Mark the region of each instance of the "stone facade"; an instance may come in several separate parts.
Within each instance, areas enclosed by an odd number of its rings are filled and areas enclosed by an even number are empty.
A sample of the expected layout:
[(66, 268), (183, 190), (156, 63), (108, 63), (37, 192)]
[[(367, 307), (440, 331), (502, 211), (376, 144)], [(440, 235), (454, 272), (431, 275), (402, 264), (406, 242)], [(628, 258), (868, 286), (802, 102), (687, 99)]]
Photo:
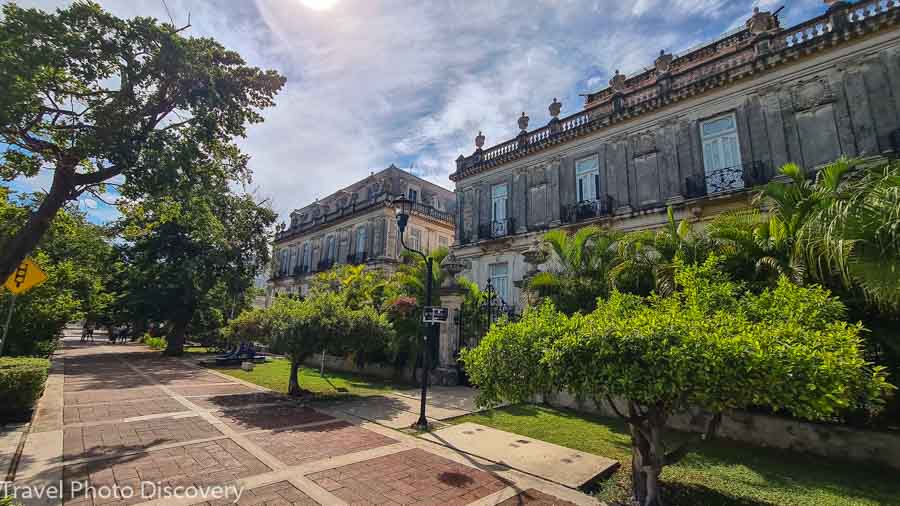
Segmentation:
[(401, 194), (416, 202), (410, 217), (405, 238), (407, 245), (426, 251), (453, 244), (455, 233), (455, 201), (453, 193), (391, 165), (387, 168), (339, 191), (291, 213), (290, 225), (281, 229), (277, 234), (273, 252), (273, 268), (267, 291), (267, 305), (273, 296), (287, 294), (305, 294), (312, 274), (342, 263), (364, 264), (369, 267), (392, 271), (399, 260), (401, 251), (392, 200)]
[(675, 56), (664, 52), (648, 70), (631, 77), (616, 72), (608, 88), (588, 95), (583, 110), (559, 119), (556, 98), (552, 104), (549, 124), (528, 132), (526, 114), (517, 118), (520, 130), (514, 139), (483, 149), (484, 137), (480, 133), (474, 154), (457, 158), (457, 169), (450, 177), (457, 185), (457, 242), (453, 254), (471, 265), (463, 275), (483, 286), (493, 276), (505, 282), (506, 303), (518, 306), (521, 295), (515, 284), (529, 269), (521, 254), (548, 229), (596, 223), (624, 230), (658, 227), (665, 222), (665, 208), (672, 205), (677, 217), (701, 221), (724, 211), (748, 205), (750, 188), (773, 178), (776, 168), (791, 161), (812, 170), (839, 157), (895, 157), (900, 147), (900, 0), (834, 3), (823, 15), (790, 28), (782, 28), (771, 13), (755, 11), (745, 27), (709, 44)]

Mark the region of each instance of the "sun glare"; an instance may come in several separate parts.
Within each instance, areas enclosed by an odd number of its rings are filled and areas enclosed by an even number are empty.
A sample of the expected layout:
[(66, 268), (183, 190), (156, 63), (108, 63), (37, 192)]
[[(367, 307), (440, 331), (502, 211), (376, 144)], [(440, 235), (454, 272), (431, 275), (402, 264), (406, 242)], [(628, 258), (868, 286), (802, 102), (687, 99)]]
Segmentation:
[(339, 0), (299, 0), (303, 5), (311, 9), (320, 11), (329, 9), (335, 5)]

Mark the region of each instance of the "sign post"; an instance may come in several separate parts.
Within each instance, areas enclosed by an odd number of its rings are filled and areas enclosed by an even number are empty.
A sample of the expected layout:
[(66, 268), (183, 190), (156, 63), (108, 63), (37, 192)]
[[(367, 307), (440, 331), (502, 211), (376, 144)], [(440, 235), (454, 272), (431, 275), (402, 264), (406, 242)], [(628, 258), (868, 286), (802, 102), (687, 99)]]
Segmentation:
[(42, 283), (47, 280), (47, 276), (31, 259), (27, 258), (19, 265), (16, 271), (7, 279), (3, 286), (12, 293), (11, 298), (3, 330), (2, 338), (0, 336), (0, 356), (2, 356), (17, 296)]

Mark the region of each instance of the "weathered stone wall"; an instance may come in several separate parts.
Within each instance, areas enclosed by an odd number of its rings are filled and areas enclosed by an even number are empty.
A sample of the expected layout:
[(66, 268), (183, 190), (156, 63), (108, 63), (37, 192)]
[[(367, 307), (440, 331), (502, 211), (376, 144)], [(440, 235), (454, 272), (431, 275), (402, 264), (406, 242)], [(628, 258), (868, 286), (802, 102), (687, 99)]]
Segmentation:
[[(900, 434), (864, 430), (838, 425), (812, 423), (781, 417), (737, 411), (733, 411), (724, 416), (716, 436), (759, 446), (787, 449), (829, 457), (875, 462), (900, 469)], [(561, 393), (548, 400), (550, 405), (600, 414), (611, 417), (617, 416), (605, 402), (599, 407), (590, 401), (578, 402), (572, 395)], [(708, 415), (699, 411), (681, 414), (671, 418), (669, 424), (671, 428), (686, 431), (703, 432)]]

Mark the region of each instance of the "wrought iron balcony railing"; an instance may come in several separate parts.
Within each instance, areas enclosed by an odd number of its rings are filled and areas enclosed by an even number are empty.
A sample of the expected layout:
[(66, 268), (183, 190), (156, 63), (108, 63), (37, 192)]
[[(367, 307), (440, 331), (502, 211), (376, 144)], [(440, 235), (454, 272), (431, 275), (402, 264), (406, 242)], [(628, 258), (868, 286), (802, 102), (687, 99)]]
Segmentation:
[(359, 265), (364, 263), (368, 260), (368, 256), (366, 252), (362, 252), (353, 254), (347, 256), (347, 263), (353, 265)]
[(293, 276), (298, 277), (306, 274), (310, 272), (311, 271), (311, 267), (307, 265), (297, 265), (296, 267), (295, 265), (293, 272)]
[(771, 178), (770, 161), (754, 161), (749, 163), (726, 168), (708, 171), (703, 175), (688, 176), (685, 180), (687, 197), (691, 198), (727, 193), (744, 190), (764, 183)]
[(503, 237), (514, 234), (514, 221), (511, 217), (506, 219), (494, 221), (482, 224), (479, 227), (479, 239), (489, 239)]
[(564, 223), (575, 223), (602, 216), (611, 215), (613, 210), (613, 202), (612, 197), (608, 195), (604, 195), (599, 200), (589, 201), (584, 201), (569, 205), (562, 208), (561, 218)]

